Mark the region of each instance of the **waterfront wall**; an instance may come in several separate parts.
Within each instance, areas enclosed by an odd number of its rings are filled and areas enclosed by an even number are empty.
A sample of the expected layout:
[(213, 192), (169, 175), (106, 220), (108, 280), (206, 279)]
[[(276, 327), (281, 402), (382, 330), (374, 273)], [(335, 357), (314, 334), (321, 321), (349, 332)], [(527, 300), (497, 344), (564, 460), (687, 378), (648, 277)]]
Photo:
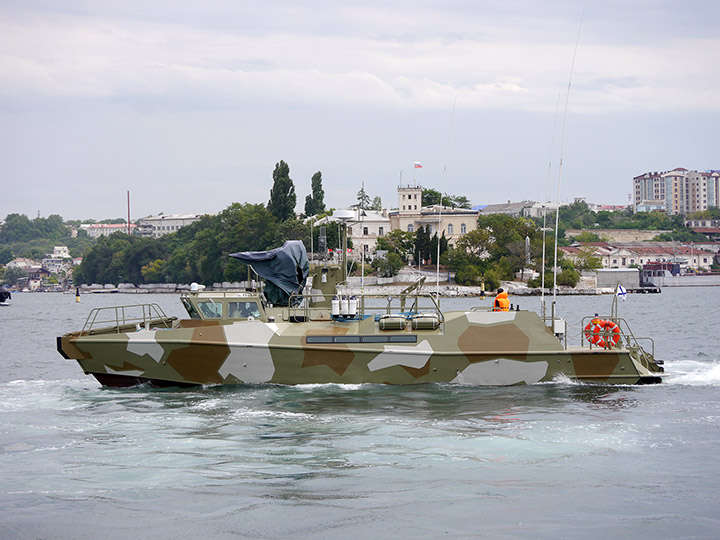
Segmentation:
[(673, 231), (657, 230), (616, 229), (568, 229), (565, 233), (567, 238), (573, 238), (584, 232), (590, 232), (596, 234), (606, 241), (615, 242), (623, 242), (650, 241), (661, 234)]

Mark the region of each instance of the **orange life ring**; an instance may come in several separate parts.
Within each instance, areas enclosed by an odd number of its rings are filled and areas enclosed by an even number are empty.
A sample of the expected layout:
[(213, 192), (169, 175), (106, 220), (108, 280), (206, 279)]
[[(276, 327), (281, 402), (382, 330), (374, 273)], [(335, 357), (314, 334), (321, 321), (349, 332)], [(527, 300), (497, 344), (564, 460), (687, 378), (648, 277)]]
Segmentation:
[(595, 318), (585, 326), (584, 332), (586, 339), (592, 344), (602, 348), (612, 348), (619, 343), (620, 337), (620, 330), (617, 324), (611, 321)]

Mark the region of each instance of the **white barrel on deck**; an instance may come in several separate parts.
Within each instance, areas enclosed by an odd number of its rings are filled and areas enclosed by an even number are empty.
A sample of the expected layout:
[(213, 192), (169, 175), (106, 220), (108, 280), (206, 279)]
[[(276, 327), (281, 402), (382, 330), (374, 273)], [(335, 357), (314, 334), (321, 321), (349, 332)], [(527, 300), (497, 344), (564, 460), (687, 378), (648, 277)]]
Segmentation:
[(351, 317), (355, 317), (357, 314), (357, 297), (353, 296), (349, 298), (348, 307), (348, 315)]

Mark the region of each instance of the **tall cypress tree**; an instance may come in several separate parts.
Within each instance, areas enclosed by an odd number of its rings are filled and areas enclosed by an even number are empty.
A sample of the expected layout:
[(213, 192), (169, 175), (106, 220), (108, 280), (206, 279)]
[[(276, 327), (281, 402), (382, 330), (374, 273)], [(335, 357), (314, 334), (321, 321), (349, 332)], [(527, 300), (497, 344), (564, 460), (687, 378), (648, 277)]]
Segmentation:
[(415, 245), (415, 259), (419, 262), (423, 260), (428, 261), (430, 258), (430, 241), (429, 226), (420, 226), (416, 232)]
[(267, 206), (268, 211), (276, 217), (280, 221), (285, 221), (294, 217), (295, 215), (294, 211), (297, 199), (294, 185), (289, 175), (289, 165), (282, 160), (275, 166), (273, 173), (274, 184), (270, 192), (270, 199)]
[(312, 194), (307, 196), (306, 195), (305, 208), (305, 215), (312, 216), (325, 211), (324, 198), (324, 191), (322, 187), (322, 173), (319, 171), (312, 176), (311, 182)]

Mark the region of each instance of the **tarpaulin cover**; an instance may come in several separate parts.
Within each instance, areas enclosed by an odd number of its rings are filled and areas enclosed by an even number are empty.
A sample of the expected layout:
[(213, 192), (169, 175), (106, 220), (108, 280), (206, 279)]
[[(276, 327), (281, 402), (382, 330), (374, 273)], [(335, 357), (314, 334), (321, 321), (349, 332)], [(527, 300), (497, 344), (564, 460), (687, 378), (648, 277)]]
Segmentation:
[(286, 241), (283, 246), (269, 251), (257, 252), (243, 252), (230, 254), (230, 256), (250, 265), (259, 276), (277, 286), (280, 290), (269, 286), (264, 290), (269, 302), (276, 305), (287, 305), (290, 294), (298, 292), (304, 287), (309, 271), (309, 264), (306, 250), (304, 244), (300, 241)]

